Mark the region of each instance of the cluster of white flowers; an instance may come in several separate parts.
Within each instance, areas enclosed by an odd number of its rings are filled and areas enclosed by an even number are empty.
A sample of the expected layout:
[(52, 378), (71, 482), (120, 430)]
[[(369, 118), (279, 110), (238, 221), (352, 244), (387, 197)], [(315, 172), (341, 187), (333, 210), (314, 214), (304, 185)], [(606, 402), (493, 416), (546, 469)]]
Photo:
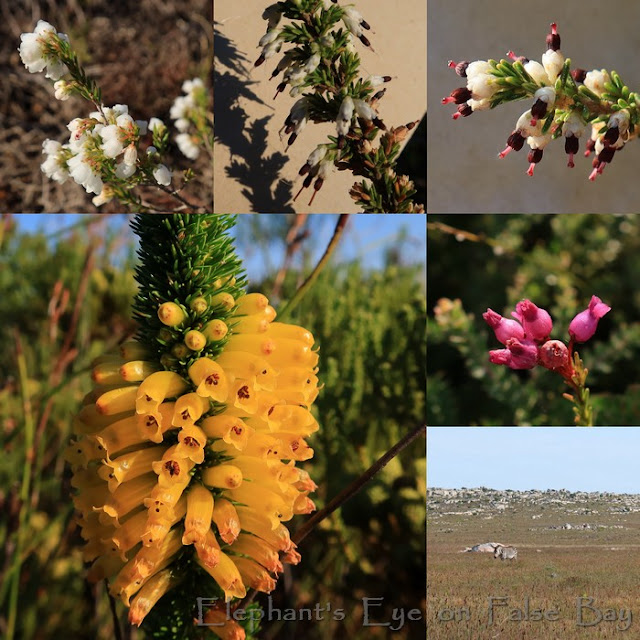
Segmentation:
[[(112, 107), (101, 106), (86, 118), (75, 118), (67, 126), (70, 132), (69, 142), (65, 144), (48, 139), (43, 142), (43, 153), (47, 156), (41, 167), (45, 175), (62, 184), (70, 177), (89, 193), (96, 194), (92, 202), (97, 206), (109, 201), (114, 195), (113, 186), (108, 184), (109, 177), (125, 180), (133, 176), (140, 167), (139, 154), (140, 138), (150, 131), (162, 137), (167, 128), (159, 118), (151, 118), (149, 122), (135, 119), (129, 114), (127, 105), (118, 104)], [(68, 73), (74, 74), (63, 61), (63, 44), (70, 41), (65, 34), (57, 33), (55, 27), (40, 19), (33, 33), (22, 34), (19, 50), (22, 61), (31, 74), (47, 70), (46, 76), (54, 81), (55, 99), (66, 100), (79, 80), (66, 81), (60, 78)], [(176, 124), (181, 131), (189, 127), (189, 113), (195, 104), (193, 93), (204, 88), (200, 80), (186, 81), (182, 88), (189, 94), (177, 99), (172, 109), (172, 117), (179, 118)], [(148, 159), (146, 166), (160, 185), (167, 186), (171, 183), (171, 171), (157, 160), (152, 159), (150, 168)], [(198, 149), (194, 152), (186, 143), (180, 148), (190, 157), (196, 157)], [(151, 145), (147, 150), (147, 157), (152, 158), (158, 151)]]
[(68, 35), (61, 33), (57, 33), (55, 27), (43, 20), (39, 20), (33, 33), (21, 33), (21, 43), (19, 49), (21, 58), (26, 68), (32, 73), (40, 72), (46, 69), (46, 77), (56, 81), (66, 74), (68, 70), (65, 64), (61, 62), (55, 54), (50, 51), (57, 49), (57, 40), (69, 42)]
[[(554, 138), (564, 137), (569, 167), (574, 167), (574, 157), (579, 148), (579, 139), (587, 128), (591, 125), (591, 138), (587, 143), (585, 157), (595, 152), (590, 180), (594, 180), (630, 138), (630, 112), (622, 105), (614, 105), (614, 112), (608, 120), (600, 118), (590, 124), (585, 119), (582, 105), (574, 102), (565, 95), (557, 95), (557, 81), (565, 65), (565, 57), (560, 50), (560, 39), (556, 24), (552, 23), (546, 39), (547, 49), (539, 62), (509, 52), (509, 57), (519, 63), (538, 87), (533, 93), (534, 104), (518, 118), (515, 128), (508, 138), (506, 148), (498, 154), (501, 159), (514, 150), (519, 151), (526, 141), (529, 147), (527, 175), (533, 176), (535, 165), (541, 161), (544, 149)], [(442, 99), (442, 104), (455, 103), (458, 107), (452, 118), (467, 117), (476, 111), (490, 109), (498, 92), (509, 88), (509, 82), (514, 78), (503, 79), (499, 65), (482, 60), (471, 62), (448, 62), (458, 75), (466, 78), (466, 86), (452, 91), (450, 95)], [(600, 99), (611, 85), (611, 76), (604, 70), (587, 71), (576, 69), (570, 73), (577, 86), (582, 85)], [(547, 122), (551, 113), (554, 122)]]
[(205, 86), (201, 79), (196, 78), (192, 80), (187, 80), (182, 84), (182, 89), (185, 94), (177, 97), (172, 105), (170, 112), (170, 116), (174, 121), (175, 126), (180, 132), (175, 139), (180, 151), (187, 157), (194, 160), (199, 156), (200, 150), (198, 145), (199, 141), (199, 137), (190, 132), (198, 113), (201, 109), (202, 101), (198, 99), (205, 93)]

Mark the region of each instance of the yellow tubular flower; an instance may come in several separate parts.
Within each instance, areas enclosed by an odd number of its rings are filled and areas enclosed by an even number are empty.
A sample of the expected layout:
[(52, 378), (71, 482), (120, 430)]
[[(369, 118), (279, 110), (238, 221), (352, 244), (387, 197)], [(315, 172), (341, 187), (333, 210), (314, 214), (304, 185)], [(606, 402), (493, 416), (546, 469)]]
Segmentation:
[[(295, 564), (301, 560), (284, 522), (316, 508), (309, 495), (317, 488), (308, 473), (295, 465), (314, 454), (306, 441), (319, 427), (310, 409), (319, 392), (318, 351), (311, 333), (302, 327), (275, 322), (276, 312), (262, 293), (242, 294), (238, 259), (205, 242), (207, 225), (218, 225), (218, 216), (175, 216), (140, 218), (136, 223), (149, 231), (141, 254), (147, 269), (168, 268), (157, 273), (136, 272), (142, 289), (134, 304), (141, 342), (131, 340), (92, 362), (93, 387), (73, 421), (74, 437), (64, 453), (72, 468), (73, 501), (80, 515), (75, 517), (83, 540), (82, 558), (92, 564), (87, 575), (92, 582), (107, 579), (110, 593), (130, 607), (129, 621), (138, 627), (160, 599), (180, 583), (182, 595), (162, 601), (145, 623), (151, 636), (153, 625), (191, 619), (197, 594), (189, 593), (200, 580), (215, 580), (227, 600), (243, 598), (250, 587), (267, 593), (274, 589), (284, 562)], [(226, 624), (208, 628), (224, 640), (243, 640), (245, 631), (219, 607), (206, 612), (205, 621)], [(174, 245), (160, 249), (155, 234)], [(193, 238), (181, 224), (192, 224)], [(194, 580), (184, 573), (195, 570)]]
[(226, 611), (212, 608), (204, 612), (203, 620), (205, 624), (210, 625), (208, 628), (222, 640), (245, 640), (246, 634), (244, 630), (235, 620), (228, 618)]
[(205, 485), (212, 487), (224, 489), (233, 489), (239, 487), (242, 483), (242, 473), (238, 467), (230, 464), (220, 464), (215, 466), (204, 469), (202, 474), (202, 478)]
[(212, 521), (216, 524), (220, 537), (225, 543), (229, 544), (236, 540), (240, 532), (241, 527), (238, 513), (232, 503), (225, 499), (215, 499), (214, 509), (212, 515)]
[(167, 569), (158, 573), (146, 582), (134, 598), (131, 604), (128, 618), (130, 623), (140, 626), (143, 620), (160, 598), (175, 586), (181, 581), (179, 577), (175, 576), (171, 569)]
[(220, 552), (218, 563), (213, 567), (204, 563), (198, 556), (198, 562), (215, 580), (224, 592), (226, 601), (228, 601), (235, 597), (242, 598), (246, 595), (246, 589), (241, 576), (236, 566), (229, 556), (222, 552)]
[(181, 395), (188, 387), (187, 383), (182, 377), (175, 373), (170, 371), (160, 371), (150, 375), (138, 386), (135, 402), (136, 413), (140, 414), (155, 410), (165, 399)]
[(245, 585), (262, 592), (269, 593), (276, 587), (276, 581), (264, 568), (254, 561), (247, 558), (236, 556), (230, 556), (233, 562), (236, 566), (240, 574)]
[(201, 542), (211, 527), (212, 516), (214, 507), (214, 500), (210, 491), (201, 485), (195, 485), (189, 491), (187, 495), (187, 511), (185, 521), (185, 531), (182, 538), (182, 543), (185, 545)]
[(223, 442), (232, 446), (240, 452), (245, 448), (250, 437), (255, 433), (254, 429), (248, 426), (239, 418), (225, 414), (208, 417), (201, 421), (201, 426), (207, 436), (213, 438), (222, 438)]
[(203, 397), (208, 397), (219, 402), (225, 402), (228, 394), (228, 384), (226, 376), (221, 366), (209, 358), (200, 358), (193, 363), (189, 369), (189, 376), (196, 387), (196, 393)]

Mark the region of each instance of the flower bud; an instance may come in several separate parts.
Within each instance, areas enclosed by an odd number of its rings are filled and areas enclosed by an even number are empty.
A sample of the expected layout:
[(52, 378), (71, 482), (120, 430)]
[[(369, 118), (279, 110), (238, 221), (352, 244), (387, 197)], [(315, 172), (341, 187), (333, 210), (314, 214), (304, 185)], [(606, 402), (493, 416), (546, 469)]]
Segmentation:
[(223, 339), (227, 335), (228, 331), (228, 327), (223, 321), (218, 319), (215, 319), (211, 321), (204, 327), (202, 332), (206, 339), (214, 342)]
[(168, 326), (177, 326), (181, 324), (186, 320), (187, 316), (184, 310), (177, 304), (173, 302), (164, 302), (158, 309), (158, 317), (162, 323)]
[(513, 338), (524, 339), (525, 335), (523, 327), (515, 320), (507, 319), (489, 308), (482, 316), (485, 320), (494, 331), (499, 342), (505, 345), (509, 338)]
[(552, 329), (552, 321), (549, 313), (545, 310), (538, 307), (527, 298), (516, 305), (516, 311), (512, 312), (512, 316), (518, 320), (522, 325), (524, 329), (526, 337), (531, 340), (540, 341), (544, 341), (549, 335)]
[(185, 336), (184, 341), (185, 345), (192, 351), (200, 351), (206, 346), (207, 342), (207, 338), (200, 331), (196, 330), (189, 330)]
[(569, 333), (573, 340), (580, 343), (585, 342), (593, 336), (596, 330), (599, 319), (612, 309), (600, 300), (597, 296), (592, 296), (587, 309), (581, 312), (574, 317), (569, 326)]

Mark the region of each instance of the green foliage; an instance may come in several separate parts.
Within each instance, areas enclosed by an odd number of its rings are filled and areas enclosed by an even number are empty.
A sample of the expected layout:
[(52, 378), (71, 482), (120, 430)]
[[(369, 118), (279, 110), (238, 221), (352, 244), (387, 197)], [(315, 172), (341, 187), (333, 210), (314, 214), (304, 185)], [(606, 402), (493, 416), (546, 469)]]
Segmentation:
[(488, 350), (501, 348), (481, 314), (489, 307), (507, 317), (518, 301), (527, 298), (549, 311), (555, 324), (550, 337), (568, 341), (568, 326), (574, 315), (585, 308), (594, 293), (613, 308), (600, 322), (594, 338), (576, 348), (589, 373), (587, 379), (596, 424), (636, 425), (640, 421), (635, 384), (639, 377), (640, 326), (636, 321), (640, 295), (635, 284), (640, 266), (640, 226), (634, 215), (516, 215), (430, 216), (428, 235), (429, 263), (428, 382), (430, 386), (428, 420), (431, 425), (571, 425), (573, 421), (571, 405), (561, 394), (570, 390), (558, 375), (539, 367), (530, 371), (515, 371), (488, 363)]

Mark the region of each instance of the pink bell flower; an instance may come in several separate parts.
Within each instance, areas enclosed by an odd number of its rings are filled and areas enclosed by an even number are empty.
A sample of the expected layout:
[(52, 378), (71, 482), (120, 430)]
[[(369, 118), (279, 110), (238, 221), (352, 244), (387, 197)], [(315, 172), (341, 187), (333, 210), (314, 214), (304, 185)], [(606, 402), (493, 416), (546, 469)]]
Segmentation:
[(512, 312), (512, 316), (521, 323), (528, 339), (540, 342), (545, 341), (551, 333), (552, 327), (552, 319), (547, 311), (538, 307), (527, 298), (516, 305), (516, 311)]
[(580, 343), (586, 342), (593, 336), (596, 330), (599, 319), (611, 310), (611, 307), (602, 302), (601, 299), (594, 295), (590, 301), (587, 309), (579, 313), (574, 317), (569, 326), (569, 333), (573, 340)]
[(489, 308), (482, 316), (494, 331), (496, 337), (501, 344), (505, 344), (509, 338), (513, 338), (524, 339), (525, 334), (522, 326), (517, 321), (502, 317), (502, 316)]

